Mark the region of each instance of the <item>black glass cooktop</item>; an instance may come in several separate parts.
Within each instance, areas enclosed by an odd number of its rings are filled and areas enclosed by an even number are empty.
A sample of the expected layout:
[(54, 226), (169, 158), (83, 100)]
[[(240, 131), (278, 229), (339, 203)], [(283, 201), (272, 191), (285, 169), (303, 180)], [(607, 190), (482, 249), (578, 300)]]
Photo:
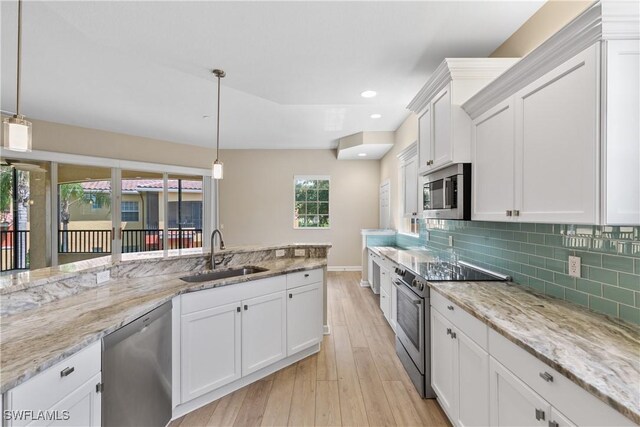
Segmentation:
[(435, 262), (421, 262), (416, 265), (419, 271), (415, 272), (421, 277), (428, 281), (503, 281), (508, 279), (506, 278), (493, 275), (463, 263)]

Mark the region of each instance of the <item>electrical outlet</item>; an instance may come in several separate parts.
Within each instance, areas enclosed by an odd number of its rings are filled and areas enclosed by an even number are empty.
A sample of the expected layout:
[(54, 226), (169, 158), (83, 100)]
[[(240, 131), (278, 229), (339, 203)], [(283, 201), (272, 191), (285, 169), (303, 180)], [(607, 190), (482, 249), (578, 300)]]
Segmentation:
[(294, 256), (297, 257), (305, 257), (306, 255), (306, 250), (304, 249), (295, 249), (294, 252)]
[(450, 235), (448, 238), (448, 241), (449, 247), (453, 247), (454, 243), (453, 242), (453, 236)]
[(286, 253), (284, 249), (278, 249), (280, 250), (276, 250), (276, 257), (284, 257)]
[(568, 272), (570, 276), (579, 278), (580, 276), (581, 278), (581, 258), (576, 256), (569, 256), (568, 259)]
[(97, 284), (100, 284), (110, 280), (110, 271), (108, 270), (100, 272), (99, 271), (96, 275), (96, 278)]

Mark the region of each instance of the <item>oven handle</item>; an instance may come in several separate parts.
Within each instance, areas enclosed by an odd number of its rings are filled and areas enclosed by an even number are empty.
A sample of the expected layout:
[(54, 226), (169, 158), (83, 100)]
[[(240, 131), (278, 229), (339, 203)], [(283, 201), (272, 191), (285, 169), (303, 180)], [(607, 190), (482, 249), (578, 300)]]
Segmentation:
[(415, 296), (411, 291), (405, 289), (406, 285), (404, 285), (402, 281), (397, 280), (393, 280), (392, 282), (400, 292), (404, 292), (405, 296), (409, 297), (412, 303), (416, 305), (421, 305), (423, 300), (419, 299), (415, 299), (414, 300)]
[(444, 178), (443, 191), (444, 195), (443, 200), (444, 198), (444, 209), (451, 209), (451, 206), (452, 207), (450, 198), (451, 198), (453, 190), (451, 187), (452, 185), (452, 181), (450, 177), (446, 178)]

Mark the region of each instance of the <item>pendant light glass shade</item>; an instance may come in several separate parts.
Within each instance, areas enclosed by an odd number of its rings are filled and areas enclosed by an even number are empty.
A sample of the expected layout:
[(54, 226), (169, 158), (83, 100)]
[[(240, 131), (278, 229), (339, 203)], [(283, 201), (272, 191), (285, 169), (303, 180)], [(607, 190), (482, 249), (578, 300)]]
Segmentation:
[(213, 179), (217, 179), (218, 180), (223, 179), (223, 163), (217, 160), (213, 162), (212, 167), (212, 175)]
[(17, 151), (31, 151), (32, 147), (32, 125), (30, 121), (25, 120), (24, 116), (18, 115), (14, 115), (14, 116), (3, 119), (2, 124), (3, 129), (2, 130), (2, 147), (5, 149)]

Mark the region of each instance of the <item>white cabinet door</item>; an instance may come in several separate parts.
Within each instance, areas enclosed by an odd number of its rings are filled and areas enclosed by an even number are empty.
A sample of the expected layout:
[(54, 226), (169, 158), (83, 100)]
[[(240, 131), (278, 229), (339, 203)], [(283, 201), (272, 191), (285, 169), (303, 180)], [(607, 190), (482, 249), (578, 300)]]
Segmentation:
[(489, 354), (463, 333), (456, 329), (457, 359), (458, 380), (456, 384), (457, 408), (457, 426), (489, 426)]
[(286, 292), (277, 292), (271, 294), (242, 301), (243, 308), (242, 317), (242, 375), (245, 376), (286, 357), (287, 350), (286, 339)]
[(186, 402), (207, 392), (239, 379), (241, 375), (241, 321), (240, 302), (190, 313), (181, 317), (181, 371), (182, 401)]
[(418, 123), (418, 132), (419, 136), (418, 151), (418, 168), (422, 168), (430, 166), (430, 162), (432, 159), (432, 142), (431, 109), (429, 105), (427, 108), (419, 118)]
[(451, 162), (452, 158), (451, 117), (451, 83), (435, 96), (432, 102), (433, 116), (433, 153), (432, 158), (433, 162), (432, 166), (437, 167), (445, 164)]
[(515, 148), (514, 131), (514, 111), (512, 97), (509, 100), (498, 105), (476, 119), (472, 125), (472, 183), (473, 187), (472, 196), (472, 220), (504, 221), (509, 218), (506, 213), (513, 210), (514, 204), (514, 152)]
[(508, 427), (523, 426), (547, 426), (547, 419), (550, 414), (551, 407), (547, 402), (498, 362), (491, 357), (490, 362), (490, 411), (491, 425)]
[(606, 42), (607, 59), (606, 68), (606, 103), (604, 163), (604, 186), (605, 214), (604, 223), (612, 225), (640, 225), (640, 128), (638, 121), (640, 114), (640, 40), (612, 40)]
[(384, 316), (387, 321), (390, 321), (390, 317), (391, 313), (390, 314), (391, 304), (391, 299), (388, 293), (382, 288), (381, 287), (380, 294), (380, 307), (382, 312)]
[(520, 220), (529, 222), (596, 223), (598, 175), (599, 118), (598, 44), (582, 52), (517, 93), (515, 97), (516, 125), (516, 154), (515, 158), (516, 198), (515, 208), (519, 213)]
[[(49, 411), (56, 412), (63, 417), (55, 421), (35, 421), (28, 426), (39, 426), (43, 425), (50, 426), (101, 426), (101, 393), (96, 391), (96, 385), (101, 382), (101, 374), (96, 374), (95, 376), (54, 405)], [(62, 411), (68, 411), (68, 419), (65, 420), (65, 415)]]
[(391, 289), (390, 299), (391, 311), (391, 318), (390, 323), (391, 327), (394, 332), (396, 331), (397, 317), (397, 290), (396, 286), (392, 284)]
[(404, 209), (404, 216), (410, 216), (418, 214), (418, 178), (417, 159), (415, 157), (405, 162), (402, 168), (403, 173)]
[(451, 339), (452, 326), (450, 322), (443, 317), (437, 310), (433, 309), (431, 311), (431, 376), (432, 386), (439, 399), (440, 404), (451, 419), (455, 419), (455, 381), (456, 371), (454, 358), (455, 346), (455, 340)]
[(322, 340), (322, 283), (317, 283), (300, 287), (288, 291), (287, 310), (287, 334), (286, 338), (287, 346), (287, 355), (292, 355), (302, 350), (318, 343)]

